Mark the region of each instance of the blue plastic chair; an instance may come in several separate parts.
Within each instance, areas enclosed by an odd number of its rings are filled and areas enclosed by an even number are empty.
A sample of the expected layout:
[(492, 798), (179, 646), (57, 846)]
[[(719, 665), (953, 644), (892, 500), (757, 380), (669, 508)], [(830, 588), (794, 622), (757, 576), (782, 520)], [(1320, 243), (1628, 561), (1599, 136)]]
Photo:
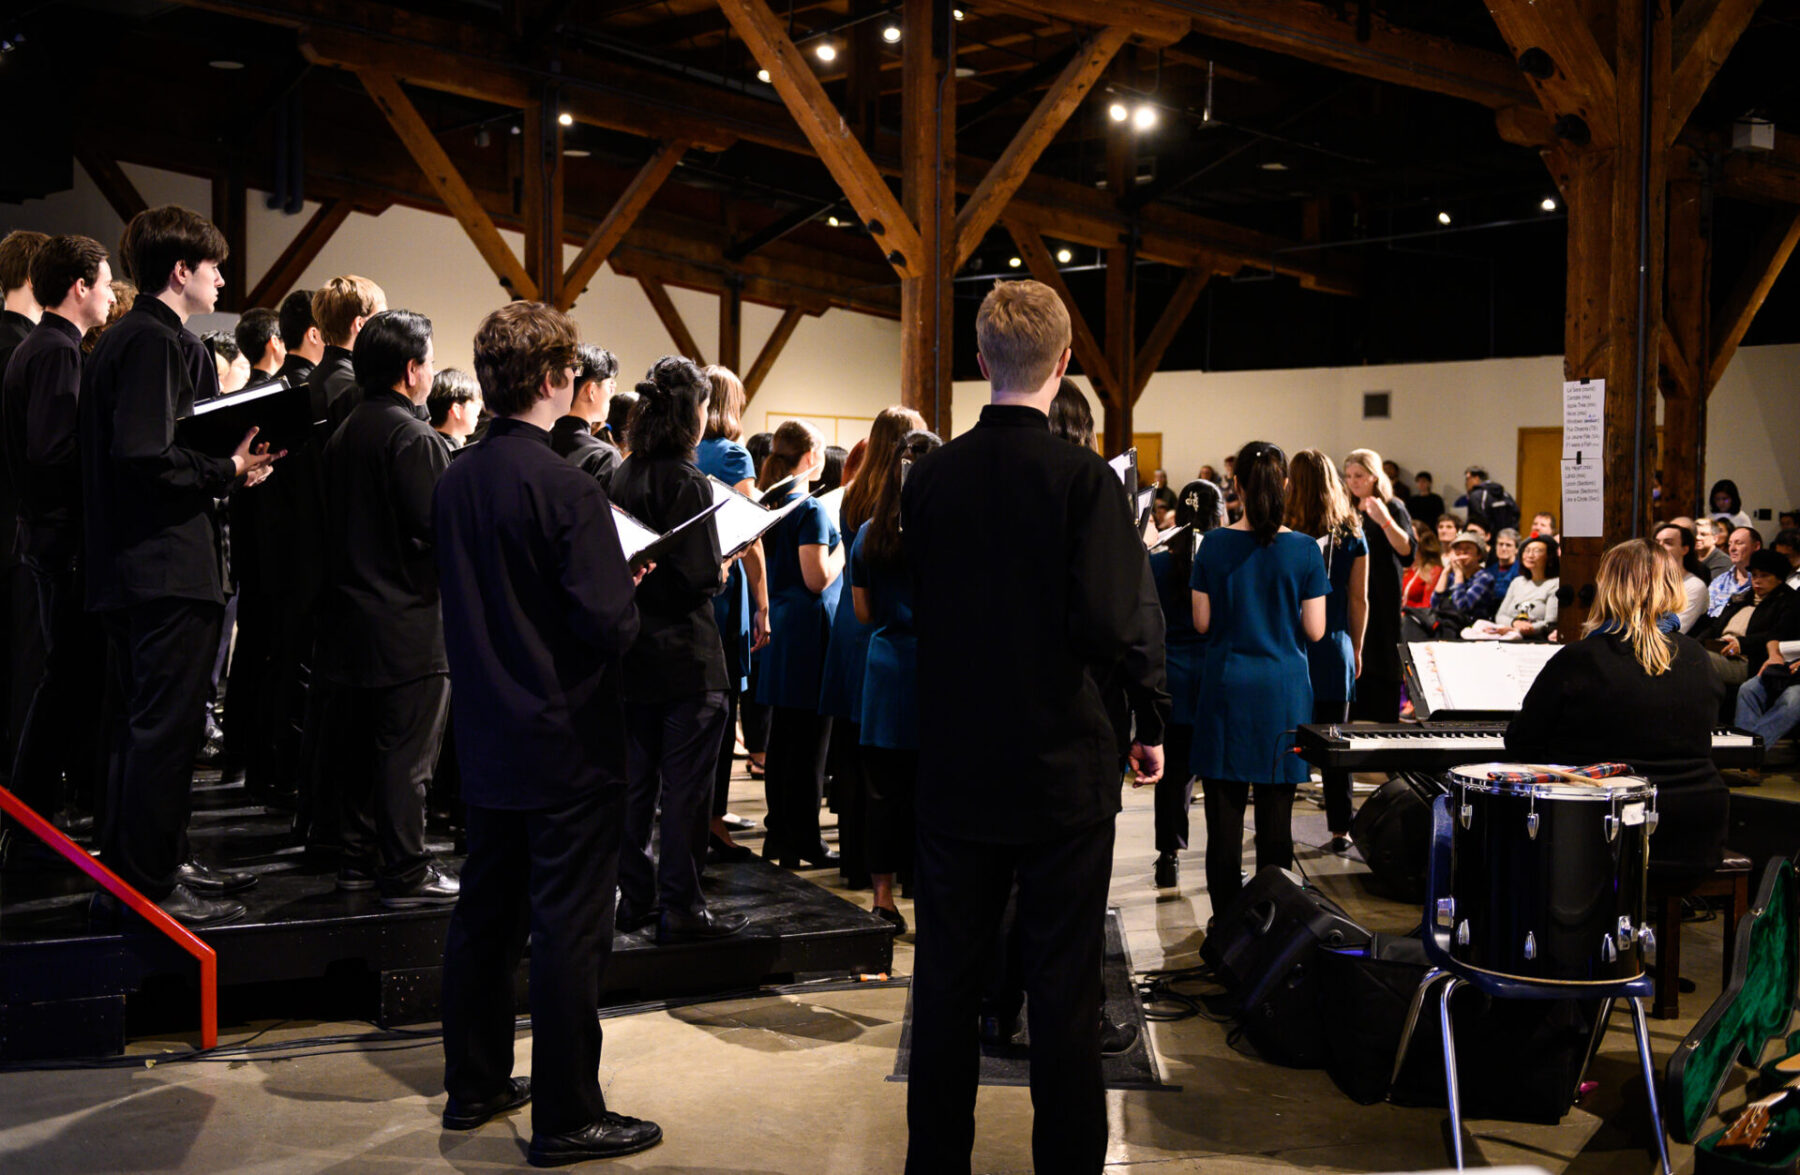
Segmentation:
[(1578, 990), (1561, 984), (1535, 982), (1494, 975), (1464, 965), (1450, 955), (1451, 920), (1447, 901), (1440, 917), (1439, 900), (1449, 886), (1453, 833), (1452, 796), (1440, 795), (1433, 803), (1433, 836), (1427, 877), (1423, 944), (1431, 966), (1412, 999), (1395, 1058), (1390, 1085), (1397, 1083), (1421, 1011), (1430, 989), (1441, 981), (1438, 1003), (1455, 1165), (1461, 1171), (1465, 1166), (1460, 1102), (1449, 998), (1457, 987), (1467, 983), (1497, 999), (1566, 999), (1576, 995), (1604, 1000), (1594, 1041), (1603, 1033), (1615, 1000), (1625, 999), (1631, 1007), (1650, 1111), (1664, 1175), (1672, 1174), (1656, 1092), (1657, 1078), (1642, 999), (1654, 993), (1654, 978), (1648, 971), (1639, 977), (1608, 985), (1583, 984)]

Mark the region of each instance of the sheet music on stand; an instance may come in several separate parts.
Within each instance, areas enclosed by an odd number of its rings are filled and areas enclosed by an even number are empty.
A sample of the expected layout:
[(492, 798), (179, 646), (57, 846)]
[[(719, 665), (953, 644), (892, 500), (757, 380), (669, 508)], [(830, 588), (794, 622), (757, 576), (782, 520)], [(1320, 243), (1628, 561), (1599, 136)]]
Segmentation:
[(1407, 663), (1409, 682), (1414, 686), (1414, 703), (1421, 717), (1432, 721), (1502, 719), (1517, 714), (1532, 683), (1545, 664), (1563, 648), (1561, 644), (1539, 643), (1433, 641), (1402, 645), (1403, 660)]

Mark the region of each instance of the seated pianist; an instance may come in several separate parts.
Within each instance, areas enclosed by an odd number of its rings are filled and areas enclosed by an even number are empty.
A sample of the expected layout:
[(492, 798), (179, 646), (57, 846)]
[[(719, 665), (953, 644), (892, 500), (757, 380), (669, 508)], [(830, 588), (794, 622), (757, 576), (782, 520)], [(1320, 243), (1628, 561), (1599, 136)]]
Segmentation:
[(1660, 874), (1697, 874), (1715, 869), (1723, 858), (1729, 795), (1711, 759), (1711, 729), (1725, 690), (1702, 645), (1688, 636), (1660, 631), (1659, 622), (1684, 606), (1680, 566), (1667, 552), (1643, 540), (1632, 540), (1609, 549), (1602, 558), (1584, 636), (1557, 653), (1540, 672), (1505, 735), (1508, 756), (1523, 763), (1579, 766), (1606, 761), (1621, 761), (1657, 787), (1658, 826), (1650, 839), (1651, 869)]

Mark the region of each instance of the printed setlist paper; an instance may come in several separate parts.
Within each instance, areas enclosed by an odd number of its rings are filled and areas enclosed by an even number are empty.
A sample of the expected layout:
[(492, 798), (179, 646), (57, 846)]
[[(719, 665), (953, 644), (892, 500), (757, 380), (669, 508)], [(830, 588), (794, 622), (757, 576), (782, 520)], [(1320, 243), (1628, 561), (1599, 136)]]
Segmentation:
[(1604, 424), (1605, 380), (1566, 381), (1563, 386), (1562, 533), (1565, 537), (1600, 537), (1603, 532), (1604, 498)]

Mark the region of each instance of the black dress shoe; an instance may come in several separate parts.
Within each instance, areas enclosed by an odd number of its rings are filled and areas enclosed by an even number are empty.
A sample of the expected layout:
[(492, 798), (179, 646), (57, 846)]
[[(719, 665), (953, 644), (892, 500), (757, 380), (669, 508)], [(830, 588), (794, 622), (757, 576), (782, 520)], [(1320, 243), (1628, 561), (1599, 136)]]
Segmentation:
[(185, 885), (178, 883), (172, 893), (157, 904), (167, 914), (191, 929), (204, 929), (231, 923), (245, 916), (246, 908), (239, 902), (209, 899), (197, 895)]
[(450, 1130), (473, 1130), (495, 1117), (530, 1103), (532, 1094), (530, 1077), (514, 1077), (509, 1079), (507, 1088), (493, 1097), (472, 1103), (460, 1103), (453, 1098), (448, 1100), (442, 1116), (443, 1127)]
[(1103, 1011), (1101, 1021), (1101, 1051), (1103, 1056), (1116, 1056), (1129, 1051), (1137, 1042), (1139, 1035), (1139, 1026), (1134, 1023), (1116, 1024), (1109, 1021)]
[(809, 851), (804, 851), (798, 854), (798, 860), (804, 866), (810, 868), (820, 868), (836, 866), (840, 861), (841, 857), (839, 853), (821, 843)]
[(873, 911), (877, 916), (895, 926), (897, 935), (903, 935), (907, 933), (909, 928), (906, 918), (898, 910), (875, 906)]
[(647, 911), (640, 913), (625, 907), (621, 906), (615, 914), (615, 931), (622, 933), (634, 933), (655, 926), (659, 920), (662, 910), (654, 907)]
[(1178, 885), (1179, 863), (1177, 855), (1173, 852), (1164, 852), (1156, 858), (1154, 868), (1154, 885), (1158, 888), (1172, 888)]
[(218, 897), (247, 890), (257, 884), (257, 876), (251, 872), (218, 869), (214, 869), (190, 858), (176, 869), (176, 882), (198, 895), (209, 897)]
[(708, 863), (738, 863), (750, 860), (755, 856), (754, 851), (747, 845), (727, 842), (713, 835), (709, 838)]
[(720, 915), (704, 909), (696, 913), (679, 913), (668, 910), (662, 911), (655, 940), (660, 944), (717, 940), (741, 933), (749, 924), (748, 916), (735, 914)]
[(385, 890), (380, 897), (380, 904), (386, 908), (403, 909), (454, 905), (460, 896), (460, 881), (432, 864), (418, 881), (402, 889)]
[(562, 1166), (584, 1161), (627, 1155), (648, 1149), (662, 1141), (662, 1130), (656, 1123), (605, 1111), (598, 1121), (573, 1132), (552, 1135), (534, 1134), (528, 1150), (528, 1161), (535, 1167)]

